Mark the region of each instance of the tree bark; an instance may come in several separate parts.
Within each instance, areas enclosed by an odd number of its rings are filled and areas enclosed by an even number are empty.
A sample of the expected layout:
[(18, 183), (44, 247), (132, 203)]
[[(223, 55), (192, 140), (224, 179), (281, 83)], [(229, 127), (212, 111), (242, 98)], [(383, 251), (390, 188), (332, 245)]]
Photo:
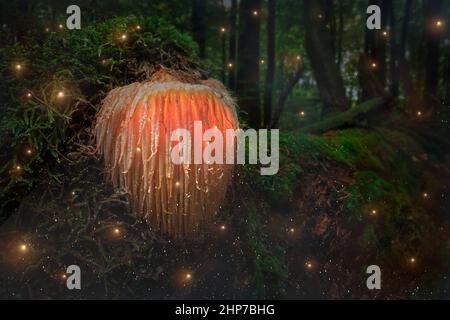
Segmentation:
[[(371, 117), (371, 115), (375, 115), (382, 108), (389, 104), (390, 100), (379, 98), (374, 98), (363, 103), (356, 107), (340, 113), (330, 116), (319, 122), (306, 126), (300, 130), (300, 132), (311, 133), (322, 133), (330, 130), (334, 130), (348, 127), (363, 126)], [(373, 118), (381, 118), (375, 116)]]
[(267, 32), (267, 67), (265, 80), (264, 103), (264, 127), (270, 126), (272, 115), (273, 84), (274, 80), (275, 72), (275, 22), (276, 0), (268, 0), (268, 9)]
[(323, 104), (323, 113), (325, 114), (337, 111), (341, 111), (347, 109), (349, 105), (341, 75), (335, 60), (335, 57), (329, 30), (327, 31), (324, 14), (324, 4), (323, 0), (319, 1), (304, 0), (304, 17), (305, 39), (305, 46), (313, 71), (315, 79), (317, 83), (321, 100)]
[(244, 113), (244, 117), (247, 121), (250, 127), (257, 128), (261, 127), (260, 94), (259, 82), (260, 78), (259, 70), (260, 64), (260, 50), (259, 46), (260, 30), (260, 20), (261, 0), (241, 0), (239, 7), (239, 36), (238, 45), (239, 49), (237, 79), (237, 92), (241, 108)]

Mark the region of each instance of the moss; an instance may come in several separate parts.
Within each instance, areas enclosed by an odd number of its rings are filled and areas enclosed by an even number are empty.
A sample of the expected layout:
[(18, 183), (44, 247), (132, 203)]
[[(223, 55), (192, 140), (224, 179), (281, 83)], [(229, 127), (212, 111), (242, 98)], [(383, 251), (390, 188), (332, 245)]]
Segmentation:
[[(233, 192), (239, 195), (236, 203), (229, 201), (233, 211), (230, 213), (233, 217), (235, 225), (240, 226), (244, 242), (245, 260), (249, 270), (252, 286), (254, 289), (254, 298), (267, 298), (282, 297), (286, 294), (285, 290), (288, 274), (285, 256), (285, 250), (280, 239), (276, 238), (269, 238), (265, 229), (265, 224), (270, 213), (270, 206), (273, 205), (265, 196), (271, 193), (267, 190), (263, 195), (260, 191), (259, 181), (266, 179), (259, 175), (259, 169), (255, 166), (242, 166), (237, 169), (236, 177), (234, 180)], [(255, 180), (259, 176), (261, 180)]]
[[(55, 178), (58, 173), (54, 170), (55, 166), (74, 146), (87, 140), (86, 128), (90, 127), (96, 112), (96, 107), (107, 92), (114, 87), (144, 79), (149, 70), (161, 65), (186, 72), (201, 69), (196, 60), (197, 46), (189, 36), (179, 32), (172, 26), (157, 18), (139, 18), (131, 16), (111, 19), (97, 24), (84, 26), (81, 30), (54, 32), (34, 37), (23, 43), (0, 49), (0, 101), (1, 105), (0, 132), (1, 137), (0, 166), (1, 183), (0, 188), (0, 221), (8, 215), (33, 186), (40, 182)], [(13, 66), (19, 62), (23, 67), (19, 74)], [(60, 91), (64, 91), (65, 97), (61, 100), (55, 95)], [(13, 170), (18, 164), (23, 168), (19, 174)], [(33, 151), (32, 157), (24, 153), (29, 148)], [(122, 34), (127, 34), (126, 42), (119, 39)], [(134, 30), (137, 24), (142, 26), (141, 30)], [(25, 96), (29, 92), (31, 97)]]
[[(250, 249), (252, 253), (252, 260), (253, 280), (255, 288), (255, 293), (257, 298), (282, 297), (285, 293), (285, 283), (288, 277), (288, 273), (284, 255), (285, 251), (280, 245), (270, 245), (269, 240), (264, 236), (264, 232), (262, 227), (261, 216), (260, 212), (250, 210), (248, 216), (248, 236)], [(271, 239), (271, 243), (275, 242)]]
[(361, 248), (374, 250), (393, 260), (398, 259), (404, 259), (404, 255), (409, 252), (413, 253), (420, 252), (430, 254), (433, 246), (429, 241), (435, 227), (432, 221), (425, 213), (421, 205), (417, 202), (416, 197), (394, 182), (387, 181), (374, 172), (368, 171), (355, 172), (355, 183), (352, 187), (348, 198), (344, 205), (345, 221), (348, 229), (363, 228), (359, 241)]
[(333, 136), (317, 136), (294, 133), (282, 134), (280, 138), (282, 167), (295, 169), (280, 171), (278, 177), (258, 177), (255, 181), (266, 180), (258, 185), (263, 186), (269, 200), (273, 194), (279, 199), (292, 198), (304, 170), (303, 166), (315, 161), (325, 161), (331, 159), (347, 166), (352, 169), (353, 182), (350, 186), (348, 195), (344, 202), (343, 209), (344, 226), (355, 233), (355, 241), (364, 255), (374, 255), (401, 264), (405, 259), (405, 255), (412, 254), (433, 255), (435, 245), (430, 241), (436, 229), (432, 219), (426, 213), (420, 200), (422, 181), (422, 163), (414, 160), (423, 152), (420, 145), (403, 133), (384, 130), (376, 130), (348, 129), (336, 132)]
[(326, 138), (326, 140), (329, 155), (335, 160), (346, 164), (353, 168), (372, 168), (380, 170), (383, 170), (383, 165), (381, 157), (382, 153), (391, 153), (391, 148), (378, 136), (376, 134), (365, 132), (359, 129), (350, 129), (338, 132), (335, 137), (330, 138)]

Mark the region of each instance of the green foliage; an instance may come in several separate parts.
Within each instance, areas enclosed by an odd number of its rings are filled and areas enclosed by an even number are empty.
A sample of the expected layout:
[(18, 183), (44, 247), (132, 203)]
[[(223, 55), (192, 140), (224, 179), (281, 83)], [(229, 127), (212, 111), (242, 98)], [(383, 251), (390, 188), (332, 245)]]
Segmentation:
[(243, 230), (244, 249), (247, 253), (245, 259), (250, 271), (250, 275), (254, 288), (254, 298), (267, 298), (282, 297), (286, 294), (285, 289), (288, 276), (285, 254), (285, 250), (280, 239), (274, 239), (269, 237), (265, 229), (265, 221), (270, 213), (271, 199), (265, 197), (276, 191), (271, 191), (258, 184), (265, 179), (258, 179), (260, 177), (259, 170), (256, 166), (243, 166), (237, 169), (236, 179), (234, 179), (233, 192), (239, 195), (238, 205), (232, 203), (231, 208), (234, 208), (233, 216), (235, 220), (235, 224)]
[(344, 204), (345, 221), (348, 227), (353, 228), (362, 227), (362, 233), (359, 240), (362, 248), (367, 250), (374, 249), (381, 254), (392, 259), (403, 259), (406, 252), (425, 252), (429, 254), (434, 246), (428, 240), (433, 233), (435, 227), (431, 219), (424, 213), (424, 209), (419, 201), (421, 197), (420, 189), (421, 185), (420, 167), (411, 160), (407, 153), (395, 147), (394, 143), (400, 141), (409, 151), (420, 150), (420, 147), (414, 146), (408, 138), (398, 134), (389, 143), (384, 136), (378, 133), (370, 133), (359, 130), (353, 129), (339, 132), (335, 137), (326, 139), (329, 153), (335, 160), (347, 164), (355, 170), (353, 177), (355, 181)]
[[(409, 193), (403, 188), (394, 182), (385, 180), (375, 173), (370, 171), (360, 171), (355, 173), (355, 184), (351, 189), (349, 198), (346, 203), (344, 208), (348, 222), (363, 224), (363, 232), (360, 242), (362, 247), (368, 249), (375, 249), (383, 256), (401, 260), (408, 253), (414, 253), (429, 254), (434, 244), (428, 241), (433, 233), (435, 227), (432, 221), (428, 218), (419, 202), (413, 197), (420, 197)], [(376, 214), (372, 214), (372, 210), (376, 210)]]
[[(151, 71), (160, 65), (184, 72), (199, 70), (196, 60), (196, 46), (190, 37), (177, 31), (174, 27), (157, 18), (138, 18), (132, 16), (112, 19), (90, 26), (85, 26), (80, 30), (55, 32), (49, 33), (40, 38), (29, 39), (21, 45), (16, 44), (0, 50), (0, 101), (2, 105), (0, 122), (1, 148), (0, 161), (1, 187), (0, 200), (2, 207), (0, 218), (4, 216), (36, 182), (58, 177), (54, 167), (76, 143), (82, 143), (87, 137), (85, 129), (91, 125), (99, 102), (110, 89), (131, 82), (145, 79)], [(21, 64), (21, 70), (14, 69), (17, 64)], [(32, 150), (32, 154), (25, 154), (28, 149)], [(64, 97), (58, 96), (58, 92), (63, 92)]]
[(328, 136), (316, 136), (292, 132), (284, 133), (280, 135), (281, 169), (276, 176), (260, 176), (258, 168), (247, 168), (257, 192), (273, 206), (279, 203), (286, 204), (294, 198), (303, 173), (312, 169), (309, 164), (333, 160), (350, 168), (353, 172), (352, 176), (353, 182), (348, 187), (348, 194), (343, 203), (343, 226), (353, 232), (358, 249), (367, 256), (375, 256), (383, 261), (388, 261), (402, 264), (408, 255), (430, 256), (435, 253), (432, 238), (436, 229), (432, 219), (427, 215), (421, 202), (421, 190), (422, 182), (420, 165), (410, 154), (421, 154), (422, 148), (406, 135), (398, 132), (388, 132), (384, 129), (379, 131), (370, 131), (358, 129), (349, 129), (336, 132)]
[[(371, 168), (379, 170), (383, 170), (383, 158), (386, 158), (387, 161), (392, 161), (389, 156), (393, 154), (392, 146), (388, 144), (379, 136), (373, 133), (369, 133), (358, 129), (350, 129), (337, 132), (336, 136), (326, 140), (328, 151), (330, 156), (337, 161), (344, 163), (353, 168)], [(390, 155), (385, 157), (383, 155), (383, 154)]]

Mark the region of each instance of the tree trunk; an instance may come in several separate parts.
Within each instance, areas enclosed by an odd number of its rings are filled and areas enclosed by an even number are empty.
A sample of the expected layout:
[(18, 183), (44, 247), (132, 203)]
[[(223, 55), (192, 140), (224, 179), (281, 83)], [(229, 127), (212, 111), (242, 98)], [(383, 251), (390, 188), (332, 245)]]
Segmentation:
[[(272, 128), (276, 128), (278, 127), (281, 116), (283, 114), (287, 99), (295, 86), (299, 81), (304, 71), (303, 64), (299, 64), (299, 65), (295, 73), (289, 80), (286, 86), (283, 91), (279, 94), (278, 103), (278, 109), (274, 114), (272, 123), (270, 127)], [(284, 73), (280, 72), (281, 76)]]
[(241, 108), (245, 112), (244, 116), (250, 127), (257, 128), (261, 126), (260, 96), (259, 83), (260, 76), (259, 72), (260, 58), (259, 40), (260, 36), (260, 18), (261, 0), (241, 0), (239, 7), (239, 36), (238, 45), (239, 49), (237, 79), (237, 92)]
[(339, 21), (338, 35), (337, 46), (337, 63), (339, 70), (342, 64), (343, 43), (344, 27), (344, 10), (342, 0), (338, 0)]
[(346, 96), (342, 78), (336, 63), (329, 30), (327, 30), (325, 21), (328, 20), (324, 16), (324, 0), (318, 1), (304, 0), (304, 18), (305, 40), (305, 46), (313, 71), (315, 79), (317, 83), (321, 100), (323, 104), (323, 113), (326, 114), (331, 112), (340, 111), (347, 109), (349, 105), (348, 100)]
[(325, 15), (324, 16), (325, 22), (329, 29), (330, 35), (330, 44), (333, 56), (337, 57), (336, 56), (336, 20), (334, 10), (334, 0), (325, 0), (324, 11)]
[(268, 0), (268, 10), (267, 33), (267, 67), (265, 80), (264, 103), (264, 127), (270, 126), (272, 115), (273, 84), (274, 80), (275, 70), (275, 22), (276, 0)]
[(403, 17), (401, 33), (398, 48), (398, 74), (408, 102), (408, 105), (420, 103), (420, 90), (418, 89), (416, 81), (412, 78), (410, 70), (410, 66), (406, 60), (405, 54), (406, 50), (410, 24), (411, 22), (410, 20), (412, 9), (413, 0), (406, 0), (404, 6), (404, 13)]
[(199, 57), (203, 59), (206, 58), (206, 1), (202, 0), (192, 0), (192, 23), (193, 37), (194, 41), (198, 44), (199, 50)]
[(332, 130), (358, 126), (364, 126), (371, 122), (377, 122), (383, 118), (379, 116), (381, 109), (391, 105), (391, 101), (389, 99), (376, 98), (369, 100), (362, 103), (356, 107), (348, 110), (328, 117), (323, 120), (304, 127), (299, 132), (312, 133), (317, 134)]
[(440, 17), (442, 6), (442, 0), (424, 0), (423, 2), (425, 19), (424, 18), (425, 40), (425, 55), (424, 59), (425, 75), (423, 88), (422, 105), (425, 111), (424, 115), (430, 115), (437, 100), (437, 92), (439, 80), (440, 52), (440, 44), (443, 28), (443, 27), (436, 24), (440, 21)]
[(235, 73), (236, 67), (236, 41), (237, 41), (236, 37), (237, 15), (237, 0), (231, 0), (230, 18), (230, 22), (229, 45), (229, 58), (228, 60), (229, 64), (228, 71), (229, 69), (228, 78), (228, 87), (232, 90), (236, 90), (236, 71)]
[(362, 92), (362, 100), (371, 99), (378, 96), (382, 96), (386, 95), (385, 91), (386, 83), (386, 60), (387, 26), (389, 7), (389, 0), (369, 0), (368, 5), (379, 5), (381, 9), (382, 30), (373, 29), (372, 31), (366, 28), (365, 46), (363, 55), (360, 59), (359, 67), (360, 81)]

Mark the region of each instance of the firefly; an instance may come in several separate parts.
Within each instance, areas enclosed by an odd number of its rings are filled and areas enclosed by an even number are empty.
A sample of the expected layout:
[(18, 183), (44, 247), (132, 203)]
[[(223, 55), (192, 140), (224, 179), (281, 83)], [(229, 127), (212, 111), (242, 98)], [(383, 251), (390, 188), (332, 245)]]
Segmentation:
[(16, 70), (20, 71), (22, 69), (22, 65), (20, 64), (16, 64), (15, 69), (16, 67)]
[(423, 193), (423, 197), (426, 198), (430, 197), (429, 196), (429, 194), (427, 193)]
[(127, 35), (126, 34), (122, 34), (120, 38), (122, 39), (120, 40), (126, 40), (127, 39)]
[(220, 31), (223, 33), (227, 32), (226, 31), (226, 28), (222, 27), (221, 27)]
[(417, 113), (417, 117), (418, 115), (420, 117), (422, 114), (421, 110), (420, 112), (419, 110)]
[(59, 98), (63, 98), (65, 94), (64, 93), (63, 91), (59, 91), (57, 94), (58, 99)]
[(33, 97), (31, 96), (33, 95), (29, 92), (25, 95), (29, 98)]
[(228, 66), (230, 68), (234, 67), (233, 66), (233, 63), (229, 63)]
[(225, 225), (221, 225), (220, 228), (220, 229), (224, 231), (225, 229), (226, 231), (226, 226)]
[(25, 244), (21, 244), (19, 248), (20, 248), (20, 251), (25, 252), (28, 250), (28, 246)]
[(254, 10), (256, 11), (253, 11), (253, 15), (256, 16), (258, 15), (258, 11)]
[(61, 24), (60, 24), (57, 26), (61, 29), (63, 29), (63, 25)]
[(114, 230), (114, 234), (119, 235), (120, 233), (120, 229), (119, 228), (115, 228)]
[(187, 273), (185, 277), (187, 281), (188, 280), (191, 280), (192, 278), (192, 274), (191, 273)]
[(32, 150), (31, 149), (27, 149), (26, 153), (29, 155), (33, 154), (32, 153)]
[(136, 27), (137, 30), (140, 30), (141, 28), (140, 24), (139, 26), (138, 24)]

